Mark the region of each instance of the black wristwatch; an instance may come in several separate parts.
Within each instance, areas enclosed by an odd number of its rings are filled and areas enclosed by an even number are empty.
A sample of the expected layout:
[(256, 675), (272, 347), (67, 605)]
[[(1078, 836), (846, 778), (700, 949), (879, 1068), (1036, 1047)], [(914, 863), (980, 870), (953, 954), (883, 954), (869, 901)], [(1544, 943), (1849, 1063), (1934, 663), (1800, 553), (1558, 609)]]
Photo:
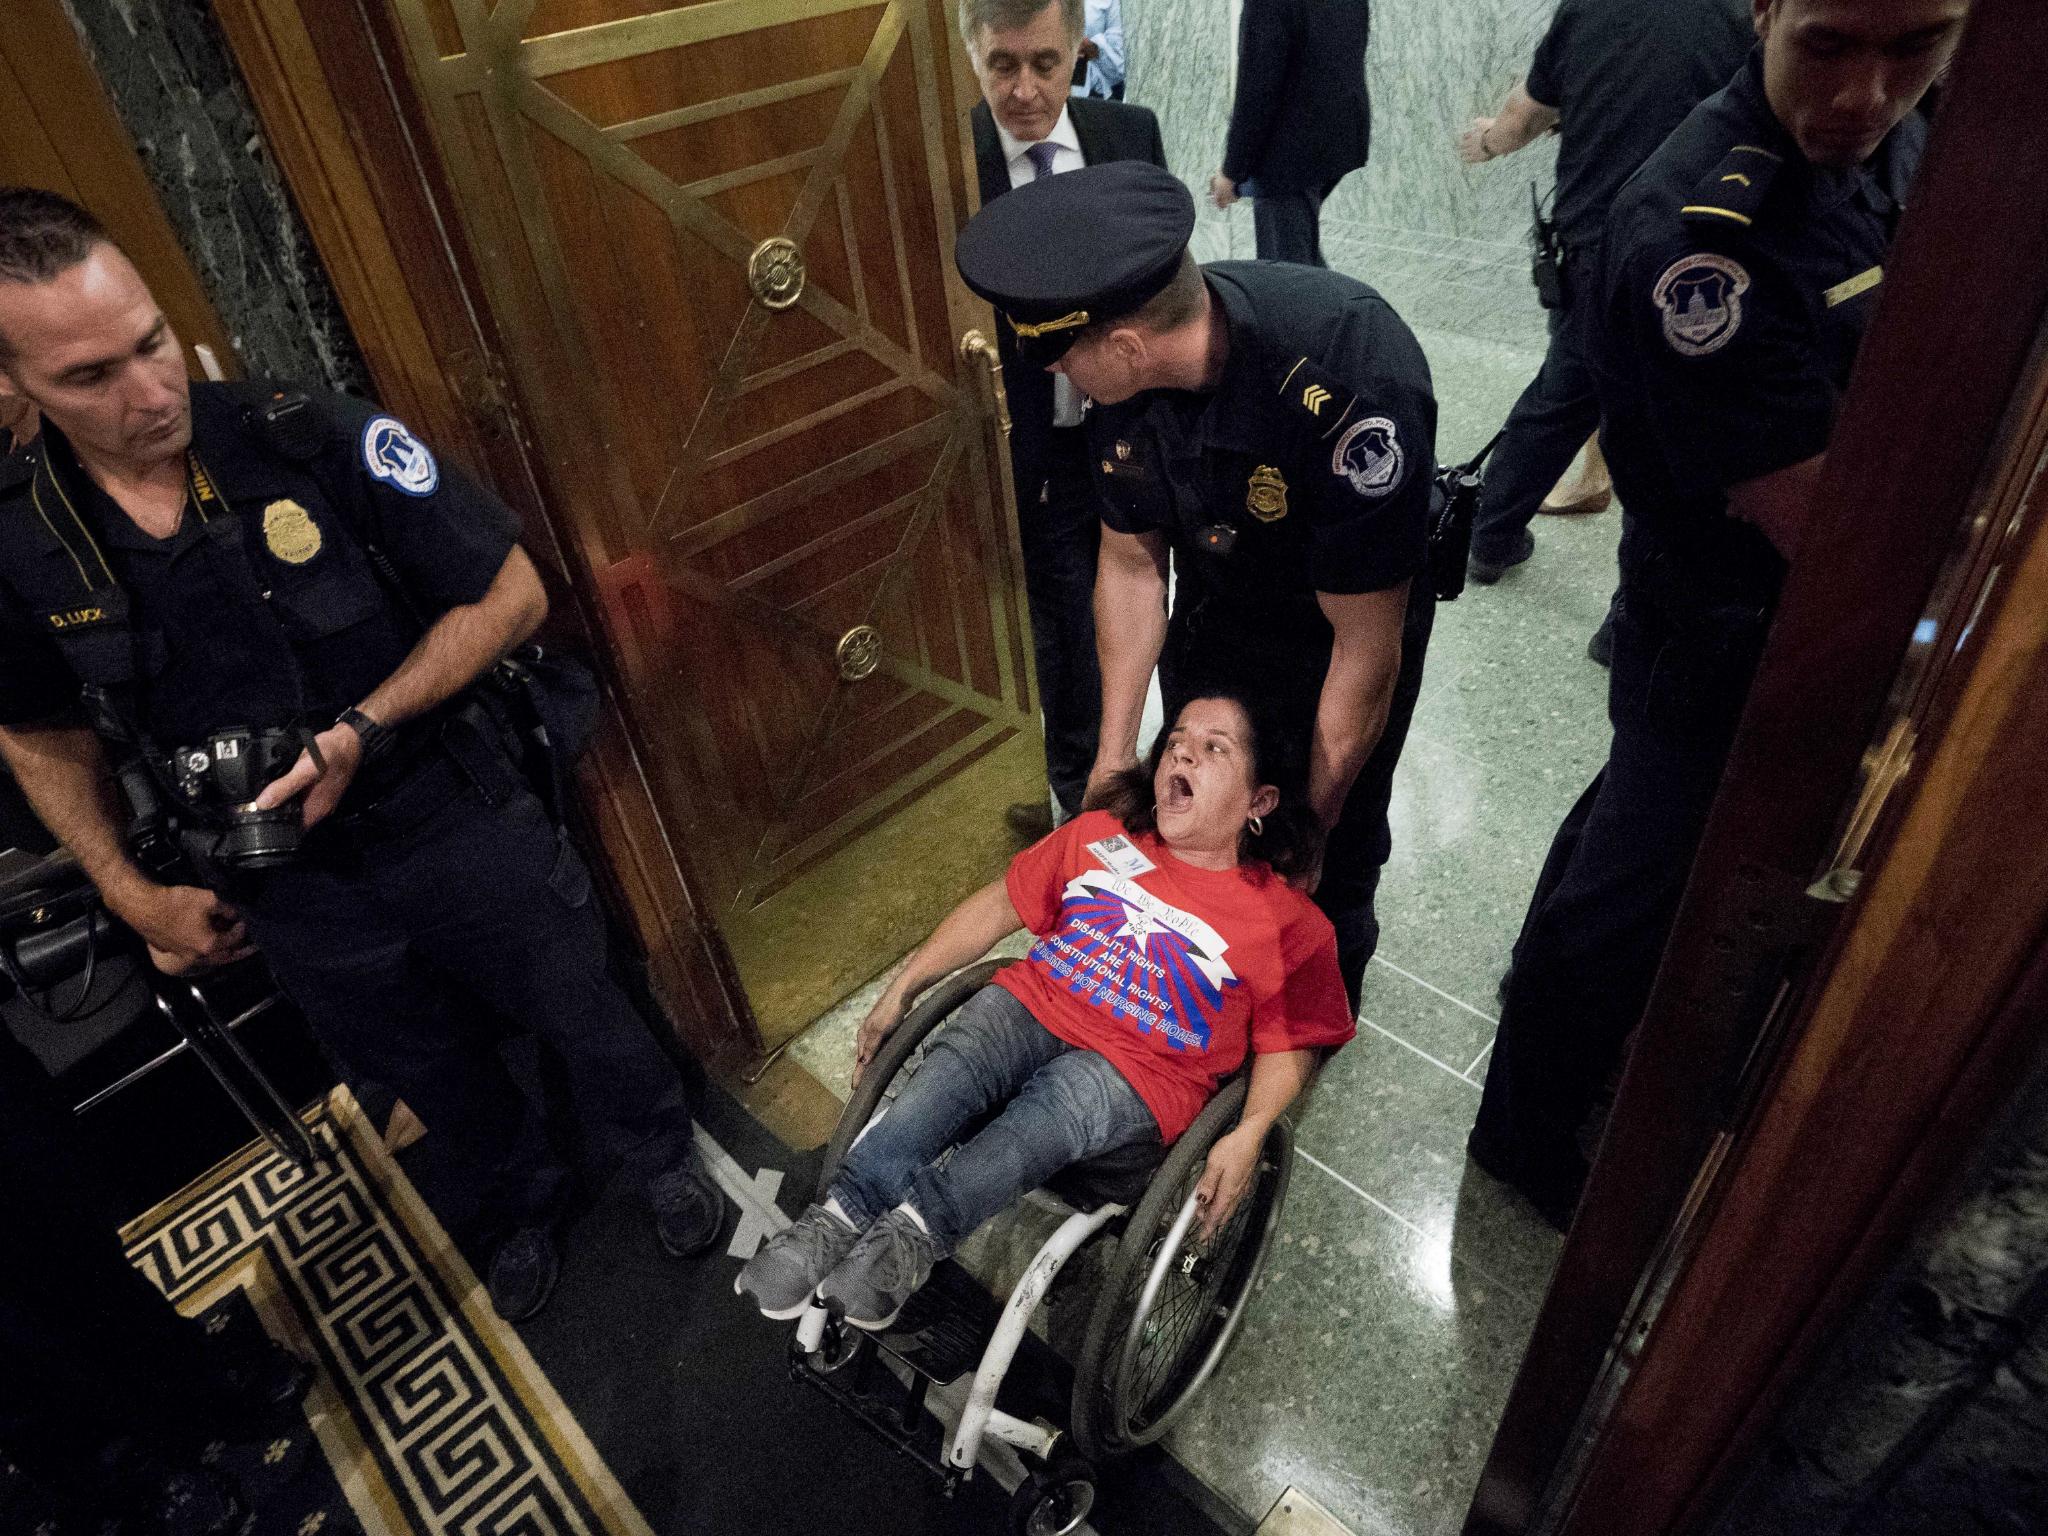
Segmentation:
[(351, 706), (343, 711), (336, 719), (336, 725), (346, 724), (355, 730), (361, 743), (361, 756), (363, 764), (368, 765), (377, 762), (387, 755), (395, 744), (393, 732), (365, 714), (358, 708)]

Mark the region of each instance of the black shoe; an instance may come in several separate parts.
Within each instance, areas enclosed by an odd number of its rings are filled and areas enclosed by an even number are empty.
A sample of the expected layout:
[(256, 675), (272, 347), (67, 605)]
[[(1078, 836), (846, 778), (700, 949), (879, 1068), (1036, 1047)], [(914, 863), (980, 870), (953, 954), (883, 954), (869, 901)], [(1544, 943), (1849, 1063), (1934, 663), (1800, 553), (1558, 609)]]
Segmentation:
[(1532, 532), (1525, 528), (1521, 531), (1514, 549), (1505, 555), (1497, 558), (1482, 556), (1476, 548), (1468, 557), (1467, 575), (1470, 580), (1482, 585), (1493, 585), (1510, 569), (1527, 561), (1533, 553), (1535, 540)]
[(1583, 1167), (1571, 1171), (1540, 1176), (1515, 1164), (1502, 1149), (1489, 1142), (1476, 1125), (1468, 1135), (1467, 1150), (1470, 1160), (1486, 1174), (1522, 1195), (1546, 1223), (1562, 1234), (1568, 1231), (1584, 1186), (1586, 1171)]
[(1602, 622), (1587, 644), (1586, 653), (1589, 658), (1603, 668), (1611, 668), (1613, 659), (1614, 637), (1611, 616)]
[(707, 1251), (715, 1242), (723, 1226), (725, 1210), (722, 1194), (693, 1150), (685, 1158), (650, 1181), (649, 1194), (657, 1238), (664, 1251), (674, 1258), (689, 1258)]
[(550, 1233), (542, 1227), (523, 1227), (516, 1230), (499, 1245), (490, 1261), (487, 1288), (495, 1312), (507, 1323), (523, 1322), (538, 1313), (549, 1298), (559, 1277), (559, 1258)]
[(1048, 836), (1053, 829), (1053, 819), (1049, 805), (1042, 801), (1013, 803), (1004, 810), (1004, 820), (1007, 827), (1016, 835), (1031, 841), (1036, 841)]

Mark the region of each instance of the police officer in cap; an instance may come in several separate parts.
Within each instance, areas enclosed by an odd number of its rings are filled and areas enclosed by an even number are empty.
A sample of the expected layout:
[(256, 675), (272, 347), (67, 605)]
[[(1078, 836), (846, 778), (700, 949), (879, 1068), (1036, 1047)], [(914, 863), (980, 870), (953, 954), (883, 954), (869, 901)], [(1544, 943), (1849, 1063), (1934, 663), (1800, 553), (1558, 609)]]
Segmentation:
[[(585, 867), (520, 773), (477, 681), (541, 623), (547, 600), (507, 508), (436, 458), (395, 418), (352, 400), (244, 385), (187, 384), (177, 340), (138, 272), (87, 213), (50, 192), (0, 187), (0, 391), (40, 412), (41, 435), (0, 467), (0, 749), (41, 817), (167, 972), (221, 965), (260, 947), (283, 988), (348, 1067), (395, 1090), (426, 1123), (437, 1156), (467, 1164), (473, 1235), (488, 1248), (491, 1299), (508, 1320), (529, 1316), (546, 1300), (559, 1267), (551, 1235), (570, 1183), (536, 1108), (511, 1080), (490, 1038), (507, 1023), (540, 1037), (566, 1068), (592, 1149), (625, 1158), (646, 1179), (661, 1244), (680, 1256), (714, 1241), (723, 1205), (695, 1155), (683, 1081), (606, 969), (606, 934)], [(137, 763), (143, 793), (176, 807), (193, 873), (141, 868), (105, 788), (108, 758)]]
[(1730, 85), (1698, 106), (1619, 194), (1606, 225), (1595, 358), (1605, 444), (1625, 515), (1609, 709), (1614, 731), (1609, 760), (1558, 830), (1515, 949), (1493, 1058), (1470, 1148), (1480, 1166), (1517, 1185), (1556, 1226), (1567, 1225), (1588, 1169), (1579, 1135), (1643, 1008), (1711, 805), (1789, 562), (1797, 557), (1812, 493), (1862, 334), (1883, 292), (1884, 263), (1925, 144), (1926, 125), (1913, 109), (1951, 56), (1968, 0), (1754, 0), (1759, 44)]
[[(1187, 249), (1195, 214), (1186, 187), (1168, 172), (1138, 162), (1091, 167), (1023, 188), (984, 208), (960, 235), (955, 256), (965, 282), (999, 309), (1027, 360), (1066, 374), (1092, 402), (1087, 418), (1105, 524), (1095, 600), (1104, 713), (1093, 783), (1133, 763), (1148, 681), (1158, 665), (1168, 716), (1215, 681), (1248, 685), (1271, 697), (1310, 744), (1312, 802), (1329, 833), (1316, 898), (1333, 922), (1354, 1004), (1379, 933), (1372, 900), (1390, 845), (1387, 811), (1394, 771), (1419, 689), (1434, 600), (1424, 568), (1437, 416), (1427, 364), (1410, 330), (1371, 287), (1325, 269), (1268, 263), (1196, 264)], [(1178, 584), (1170, 620), (1166, 607), (1169, 551)]]

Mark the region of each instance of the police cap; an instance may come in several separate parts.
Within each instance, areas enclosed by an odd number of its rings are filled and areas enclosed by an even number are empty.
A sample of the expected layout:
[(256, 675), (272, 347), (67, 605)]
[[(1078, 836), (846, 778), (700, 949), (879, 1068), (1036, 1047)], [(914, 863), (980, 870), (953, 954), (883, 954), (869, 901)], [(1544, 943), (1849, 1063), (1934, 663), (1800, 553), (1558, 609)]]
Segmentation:
[(1195, 224), (1194, 202), (1185, 185), (1167, 170), (1142, 161), (1117, 161), (1039, 179), (991, 201), (965, 226), (954, 247), (957, 267), (969, 288), (995, 306), (1016, 334), (1019, 356), (1041, 368), (1061, 358), (1086, 325), (1127, 315), (1165, 288), (1178, 269)]

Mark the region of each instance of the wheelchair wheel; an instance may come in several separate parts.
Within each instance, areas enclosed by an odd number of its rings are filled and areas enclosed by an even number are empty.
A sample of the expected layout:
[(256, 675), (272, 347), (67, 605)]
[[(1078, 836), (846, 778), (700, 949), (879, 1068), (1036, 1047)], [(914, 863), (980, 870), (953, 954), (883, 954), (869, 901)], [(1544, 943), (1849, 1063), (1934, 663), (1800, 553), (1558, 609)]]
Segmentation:
[(1252, 1285), (1279, 1222), (1292, 1164), (1293, 1131), (1283, 1120), (1268, 1133), (1250, 1186), (1230, 1220), (1205, 1249), (1196, 1245), (1192, 1224), (1181, 1221), (1203, 1173), (1209, 1150), (1240, 1118), (1249, 1085), (1242, 1076), (1225, 1087), (1175, 1144), (1125, 1227), (1092, 1312), (1076, 1372), (1072, 1414), (1074, 1439), (1084, 1455), (1098, 1461), (1152, 1442), (1164, 1434), (1205, 1382), (1233, 1341)]
[(928, 1037), (960, 1006), (1010, 961), (998, 959), (976, 963), (934, 984), (889, 1037), (846, 1103), (826, 1150), (814, 1199), (823, 1202), (854, 1140), (898, 1089), (897, 1079)]
[(1005, 1522), (1006, 1536), (1068, 1536), (1083, 1525), (1094, 1505), (1096, 1493), (1095, 1472), (1086, 1461), (1071, 1455), (1060, 1455), (1045, 1469), (1031, 1472), (1012, 1494)]

